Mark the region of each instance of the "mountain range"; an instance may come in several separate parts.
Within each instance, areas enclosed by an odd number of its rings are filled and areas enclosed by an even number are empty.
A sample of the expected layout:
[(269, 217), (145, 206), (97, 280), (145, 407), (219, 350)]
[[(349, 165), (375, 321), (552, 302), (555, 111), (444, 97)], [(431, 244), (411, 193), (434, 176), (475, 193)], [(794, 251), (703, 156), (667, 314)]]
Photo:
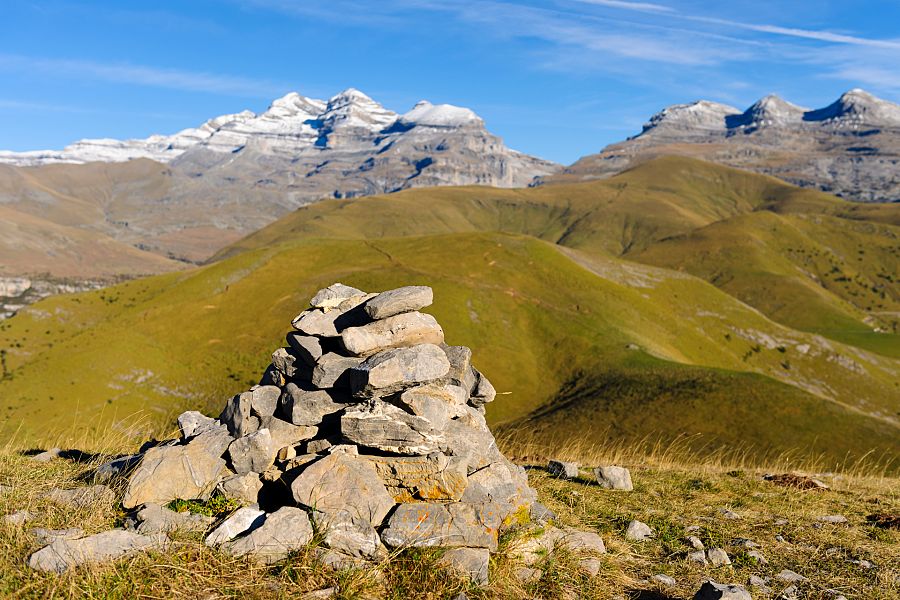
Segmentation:
[(542, 183), (561, 183), (609, 177), (649, 158), (666, 154), (684, 155), (771, 175), (800, 186), (816, 188), (853, 201), (872, 202), (900, 202), (900, 105), (878, 98), (861, 89), (852, 89), (824, 108), (812, 109), (800, 107), (774, 95), (766, 96), (743, 111), (728, 105), (704, 100), (670, 106), (652, 116), (640, 134), (581, 159), (557, 174), (540, 179)]

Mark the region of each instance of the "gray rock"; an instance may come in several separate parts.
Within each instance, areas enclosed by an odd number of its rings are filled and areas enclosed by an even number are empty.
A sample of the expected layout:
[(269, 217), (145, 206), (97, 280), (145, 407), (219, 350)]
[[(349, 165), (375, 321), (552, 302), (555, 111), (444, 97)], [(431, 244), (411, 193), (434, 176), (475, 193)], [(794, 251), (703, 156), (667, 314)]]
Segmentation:
[(725, 520), (738, 520), (742, 519), (741, 515), (732, 511), (728, 509), (722, 508), (719, 512)]
[(312, 309), (303, 312), (292, 321), (292, 326), (299, 331), (308, 336), (315, 336), (325, 338), (335, 338), (340, 336), (334, 323), (335, 319), (342, 314), (340, 310), (329, 310), (327, 313), (319, 309)]
[(311, 426), (298, 426), (274, 416), (269, 416), (260, 418), (260, 428), (268, 429), (276, 448), (283, 448), (287, 446), (293, 446), (303, 441), (311, 439), (318, 434), (318, 428)]
[(824, 523), (835, 524), (844, 524), (848, 522), (848, 520), (845, 516), (841, 515), (826, 515), (817, 517), (817, 521)]
[(486, 404), (494, 401), (496, 395), (496, 391), (494, 387), (487, 378), (479, 371), (473, 368), (475, 380), (475, 385), (471, 393), (469, 404), (475, 407), (482, 407)]
[(536, 492), (529, 486), (526, 471), (522, 468), (512, 463), (501, 456), (497, 461), (470, 474), (465, 492), (462, 497), (462, 501), (473, 503), (491, 502), (497, 505), (503, 519), (523, 508), (527, 509), (536, 499)]
[(250, 391), (251, 397), (251, 414), (261, 419), (267, 417), (274, 415), (279, 403), (279, 399), (281, 394), (281, 388), (273, 385), (254, 386)]
[(304, 389), (294, 383), (288, 383), (285, 387), (281, 398), (282, 410), (291, 423), (298, 426), (313, 427), (320, 425), (323, 421), (343, 410), (347, 406), (336, 401), (333, 393), (323, 390), (310, 390)]
[(463, 407), (468, 397), (461, 387), (449, 384), (445, 385), (428, 384), (423, 386), (417, 386), (403, 391), (396, 403), (413, 414), (427, 419), (437, 431), (444, 429), (450, 419), (458, 417), (465, 413)]
[(476, 585), (483, 586), (487, 585), (489, 581), (488, 572), (490, 553), (487, 549), (465, 548), (452, 548), (444, 552), (438, 563), (469, 577)]
[(141, 534), (167, 533), (176, 531), (189, 532), (205, 531), (215, 518), (187, 512), (182, 513), (173, 511), (157, 504), (150, 503), (144, 505), (137, 513), (138, 525), (135, 530)]
[(451, 366), (447, 376), (451, 384), (459, 386), (465, 390), (466, 398), (468, 398), (476, 383), (474, 375), (471, 366), (472, 353), (471, 349), (465, 346), (449, 346), (445, 344), (441, 346), (447, 356)]
[(702, 542), (699, 537), (693, 536), (689, 536), (685, 539), (691, 546), (697, 550), (705, 550), (704, 544)]
[(31, 457), (31, 460), (35, 462), (44, 463), (49, 462), (57, 458), (62, 454), (63, 450), (59, 448), (52, 448), (45, 451), (38, 453)]
[(261, 473), (274, 464), (275, 457), (278, 450), (272, 439), (269, 429), (261, 429), (253, 433), (235, 440), (229, 445), (228, 454), (232, 467), (237, 474), (245, 474), (250, 472)]
[(290, 485), (294, 499), (299, 503), (308, 507), (328, 513), (333, 513), (344, 509), (354, 516), (366, 520), (374, 526), (379, 526), (394, 505), (394, 501), (388, 492), (371, 464), (343, 452), (336, 452), (306, 466)]
[(99, 485), (86, 486), (70, 489), (66, 489), (54, 488), (42, 496), (55, 503), (77, 509), (87, 508), (100, 504), (107, 504), (112, 503), (115, 499), (115, 494), (107, 485), (97, 484)]
[(302, 509), (286, 506), (266, 516), (264, 522), (241, 537), (221, 544), (223, 551), (235, 557), (248, 556), (267, 564), (275, 563), (285, 558), (290, 553), (301, 549), (312, 540), (313, 530), (306, 513)]
[(558, 518), (554, 512), (541, 503), (535, 501), (530, 508), (530, 515), (531, 521), (537, 525), (542, 527), (554, 521)]
[(359, 358), (349, 357), (345, 357), (335, 353), (326, 353), (317, 362), (313, 370), (311, 381), (316, 388), (323, 389), (333, 388), (346, 389), (350, 387), (350, 370), (356, 368), (363, 360)]
[(758, 548), (759, 544), (747, 538), (736, 538), (731, 541), (731, 545), (737, 547), (747, 548), (749, 549)]
[(389, 518), (386, 528), (382, 531), (381, 538), (386, 545), (395, 548), (423, 546), (486, 548), (492, 551), (497, 550), (497, 537), (501, 519), (496, 505), (490, 504), (477, 505), (465, 503), (440, 504), (436, 503), (407, 503), (399, 505)]
[(442, 344), (444, 340), (444, 332), (433, 316), (416, 312), (397, 315), (356, 327), (348, 327), (341, 332), (342, 345), (352, 356), (369, 356), (388, 349), (425, 344)]
[(323, 542), (332, 549), (350, 556), (362, 558), (372, 558), (386, 553), (382, 545), (378, 534), (368, 519), (362, 519), (347, 510), (341, 510), (331, 513), (313, 511), (312, 520), (318, 534), (322, 536)]
[(524, 566), (519, 566), (514, 571), (514, 577), (520, 582), (527, 585), (539, 581), (542, 576), (542, 570)]
[(290, 348), (278, 348), (272, 355), (272, 366), (279, 375), (278, 382), (273, 383), (273, 385), (279, 385), (284, 381), (292, 379), (308, 379), (311, 374), (311, 370), (306, 363), (298, 358)]
[(366, 302), (365, 311), (372, 319), (384, 319), (392, 316), (419, 310), (431, 305), (433, 301), (433, 293), (432, 288), (425, 286), (407, 286), (392, 290), (383, 292)]
[(310, 367), (314, 367), (319, 358), (323, 355), (323, 351), (320, 340), (317, 337), (304, 335), (298, 332), (287, 333), (286, 340), (295, 355), (305, 362)]
[(706, 554), (703, 550), (696, 550), (698, 551), (689, 552), (686, 557), (688, 561), (697, 563), (703, 565), (708, 565), (707, 561)]
[(605, 554), (606, 550), (602, 538), (595, 532), (570, 529), (564, 529), (561, 543), (572, 552), (583, 553), (588, 553)]
[(150, 502), (163, 505), (175, 499), (205, 498), (212, 491), (225, 467), (225, 460), (220, 458), (233, 440), (224, 427), (198, 435), (185, 444), (150, 448), (132, 474), (122, 502), (126, 509)]
[(359, 557), (349, 555), (330, 548), (319, 547), (314, 550), (314, 554), (317, 561), (322, 565), (335, 571), (343, 571), (351, 569), (358, 569), (363, 568), (366, 564), (366, 560)]
[(796, 585), (791, 585), (784, 589), (778, 596), (778, 600), (798, 600), (800, 596), (799, 590)]
[(762, 553), (756, 550), (752, 550), (747, 552), (747, 557), (753, 560), (760, 565), (767, 565), (768, 561)]
[(48, 545), (59, 540), (70, 540), (80, 538), (84, 536), (84, 532), (81, 528), (77, 528), (56, 529), (36, 528), (31, 530), (31, 533), (37, 543), (41, 545)]
[(450, 455), (464, 458), (468, 465), (470, 474), (493, 463), (505, 460), (497, 447), (495, 439), (488, 429), (483, 416), (474, 409), (466, 406), (466, 414), (459, 418), (449, 421), (442, 434), (441, 450)]
[(579, 560), (579, 569), (587, 574), (591, 577), (596, 577), (599, 573), (603, 564), (603, 563), (600, 559), (593, 557), (587, 557)]
[(695, 595), (693, 600), (752, 600), (752, 596), (744, 587), (737, 584), (720, 584), (708, 579), (703, 583), (701, 587)]
[(467, 465), (463, 460), (440, 453), (434, 453), (426, 456), (385, 456), (363, 455), (362, 459), (372, 464), (378, 476), (396, 502), (431, 501), (459, 501), (467, 487)]
[(579, 474), (579, 466), (577, 462), (567, 462), (555, 460), (549, 460), (547, 469), (550, 474), (558, 478), (571, 479), (577, 478)]
[(710, 563), (715, 567), (721, 567), (731, 565), (731, 561), (725, 550), (721, 548), (712, 548), (707, 551), (707, 555)]
[(511, 543), (508, 552), (511, 557), (521, 561), (528, 565), (532, 565), (558, 548), (564, 548), (583, 557), (605, 554), (606, 550), (602, 538), (594, 532), (571, 529), (561, 529), (551, 526), (547, 526), (537, 535), (517, 539)]
[(246, 392), (234, 396), (227, 402), (225, 407), (219, 418), (220, 422), (227, 427), (229, 433), (235, 438), (242, 437), (256, 431), (259, 427), (259, 419), (251, 414), (251, 407), (252, 393)]
[(672, 577), (668, 575), (664, 574), (654, 574), (650, 579), (654, 582), (664, 586), (668, 586), (669, 587), (677, 585), (677, 581)]
[(134, 532), (117, 529), (74, 540), (63, 539), (55, 541), (32, 554), (28, 561), (29, 567), (39, 571), (61, 573), (70, 568), (81, 565), (108, 562), (144, 551), (165, 548), (166, 540), (164, 535), (147, 536)]
[(300, 600), (327, 600), (333, 598), (336, 594), (336, 589), (332, 587), (333, 588), (324, 588), (306, 593), (300, 596)]
[(775, 577), (779, 580), (786, 583), (798, 583), (807, 581), (807, 578), (793, 571), (785, 569), (778, 573)]
[(628, 525), (625, 534), (625, 539), (633, 541), (643, 541), (651, 539), (654, 537), (654, 531), (646, 524), (636, 520), (632, 520)]
[(317, 292), (310, 301), (311, 308), (319, 308), (328, 311), (332, 309), (337, 308), (343, 303), (352, 299), (366, 296), (366, 292), (360, 290), (340, 283), (335, 283)]
[(633, 486), (629, 470), (625, 468), (617, 466), (602, 466), (593, 470), (597, 481), (601, 488), (614, 490), (629, 491), (633, 491)]
[(2, 496), (12, 491), (13, 488), (10, 486), (0, 484), (0, 496)]
[(218, 421), (204, 415), (197, 411), (188, 411), (181, 414), (177, 419), (178, 426), (180, 431), (181, 439), (186, 440), (211, 428), (218, 426)]
[(236, 474), (225, 478), (217, 484), (217, 490), (227, 498), (243, 502), (256, 503), (258, 500), (259, 493), (263, 486), (258, 473), (252, 472), (248, 472), (244, 474)]
[(369, 357), (356, 368), (351, 371), (351, 387), (354, 395), (364, 397), (391, 394), (416, 385), (444, 377), (449, 370), (449, 362), (445, 354), (438, 346), (431, 344), (423, 344), (415, 346), (388, 350)]
[(395, 406), (386, 403), (376, 399), (371, 405), (358, 405), (346, 411), (340, 418), (340, 428), (342, 436), (355, 444), (383, 451), (401, 454), (424, 455), (439, 451), (441, 440), (439, 433), (434, 430), (430, 421), (422, 417), (412, 415)]
[(26, 510), (21, 510), (4, 515), (3, 520), (5, 524), (15, 527), (20, 527), (25, 525), (29, 521), (33, 519), (34, 515), (30, 512)]
[(768, 595), (772, 593), (772, 589), (768, 585), (768, 581), (764, 578), (755, 575), (751, 575), (748, 580), (748, 585), (758, 590), (762, 595)]
[(205, 542), (207, 546), (213, 547), (231, 540), (260, 526), (265, 521), (266, 513), (258, 508), (258, 504), (240, 508), (223, 521), (206, 537)]

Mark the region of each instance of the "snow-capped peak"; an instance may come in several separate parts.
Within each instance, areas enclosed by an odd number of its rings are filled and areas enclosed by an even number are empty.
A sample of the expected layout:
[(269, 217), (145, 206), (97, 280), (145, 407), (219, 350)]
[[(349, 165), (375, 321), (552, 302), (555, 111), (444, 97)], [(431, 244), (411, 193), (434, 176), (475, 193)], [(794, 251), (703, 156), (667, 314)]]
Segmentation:
[(799, 106), (786, 101), (779, 96), (770, 94), (757, 101), (742, 114), (728, 117), (726, 121), (729, 128), (744, 128), (748, 130), (754, 130), (762, 127), (782, 125), (790, 123), (800, 123), (808, 109)]
[(644, 132), (665, 125), (669, 125), (693, 129), (716, 130), (724, 130), (726, 126), (725, 120), (727, 116), (741, 114), (739, 110), (729, 105), (705, 100), (700, 100), (692, 103), (672, 105), (653, 115), (650, 120), (644, 127)]
[(827, 107), (806, 113), (804, 119), (808, 121), (824, 121), (839, 126), (847, 125), (856, 126), (860, 124), (875, 125), (900, 125), (900, 105), (879, 98), (860, 88), (854, 88), (841, 95), (839, 99)]
[(409, 111), (400, 117), (399, 121), (404, 124), (410, 126), (443, 127), (459, 127), (471, 124), (484, 124), (478, 115), (469, 109), (447, 104), (436, 105), (424, 100), (419, 102)]
[(349, 88), (329, 99), (324, 111), (319, 117), (325, 126), (330, 129), (341, 127), (361, 127), (372, 130), (379, 130), (396, 121), (397, 114), (385, 108), (365, 94), (354, 88)]

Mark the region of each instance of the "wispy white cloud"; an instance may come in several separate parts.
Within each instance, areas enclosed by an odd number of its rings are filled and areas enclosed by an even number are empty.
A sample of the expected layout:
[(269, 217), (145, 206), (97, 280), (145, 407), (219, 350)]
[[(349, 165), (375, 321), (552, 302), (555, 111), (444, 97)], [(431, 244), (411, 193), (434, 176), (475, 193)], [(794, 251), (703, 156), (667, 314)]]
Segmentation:
[(653, 3), (639, 2), (632, 2), (621, 0), (575, 0), (576, 2), (613, 8), (642, 12), (668, 13), (675, 12), (674, 8), (667, 6)]
[(87, 78), (93, 80), (174, 89), (184, 91), (196, 91), (250, 97), (261, 97), (270, 98), (286, 90), (285, 86), (268, 81), (236, 76), (123, 63), (107, 63), (85, 60), (37, 57), (12, 54), (0, 54), (0, 70), (8, 70), (36, 72), (65, 77)]
[(837, 44), (842, 44), (896, 50), (900, 50), (900, 41), (891, 39), (877, 39), (837, 33), (824, 30), (812, 30), (767, 24), (758, 24), (708, 17), (688, 15), (681, 15), (681, 17), (693, 21), (736, 28), (751, 31)]

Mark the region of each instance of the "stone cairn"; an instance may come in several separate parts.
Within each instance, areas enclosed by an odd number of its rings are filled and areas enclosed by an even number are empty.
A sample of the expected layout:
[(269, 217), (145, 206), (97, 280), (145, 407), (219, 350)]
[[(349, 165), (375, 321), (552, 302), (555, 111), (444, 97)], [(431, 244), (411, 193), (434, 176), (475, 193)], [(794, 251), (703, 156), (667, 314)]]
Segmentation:
[(373, 294), (337, 283), (317, 292), (307, 309), (293, 320), (286, 347), (276, 350), (260, 384), (230, 399), (217, 420), (193, 411), (178, 416), (180, 439), (164, 442), (105, 466), (110, 473), (131, 470), (122, 506), (137, 511), (130, 528), (137, 534), (157, 533), (185, 526), (203, 530), (214, 525), (209, 522), (183, 523), (163, 506), (175, 499), (206, 499), (217, 492), (246, 504), (207, 533), (206, 543), (235, 556), (250, 555), (264, 562), (275, 562), (308, 544), (317, 533), (324, 542), (319, 558), (326, 565), (341, 568), (383, 558), (392, 549), (427, 546), (448, 547), (443, 558), (484, 584), (490, 551), (496, 551), (501, 527), (527, 516), (536, 498), (523, 469), (504, 458), (485, 422), (483, 406), (497, 395), (489, 380), (471, 365), (471, 350), (464, 346), (446, 346), (442, 329), (433, 316), (417, 311), (433, 303), (431, 287), (409, 287)]

